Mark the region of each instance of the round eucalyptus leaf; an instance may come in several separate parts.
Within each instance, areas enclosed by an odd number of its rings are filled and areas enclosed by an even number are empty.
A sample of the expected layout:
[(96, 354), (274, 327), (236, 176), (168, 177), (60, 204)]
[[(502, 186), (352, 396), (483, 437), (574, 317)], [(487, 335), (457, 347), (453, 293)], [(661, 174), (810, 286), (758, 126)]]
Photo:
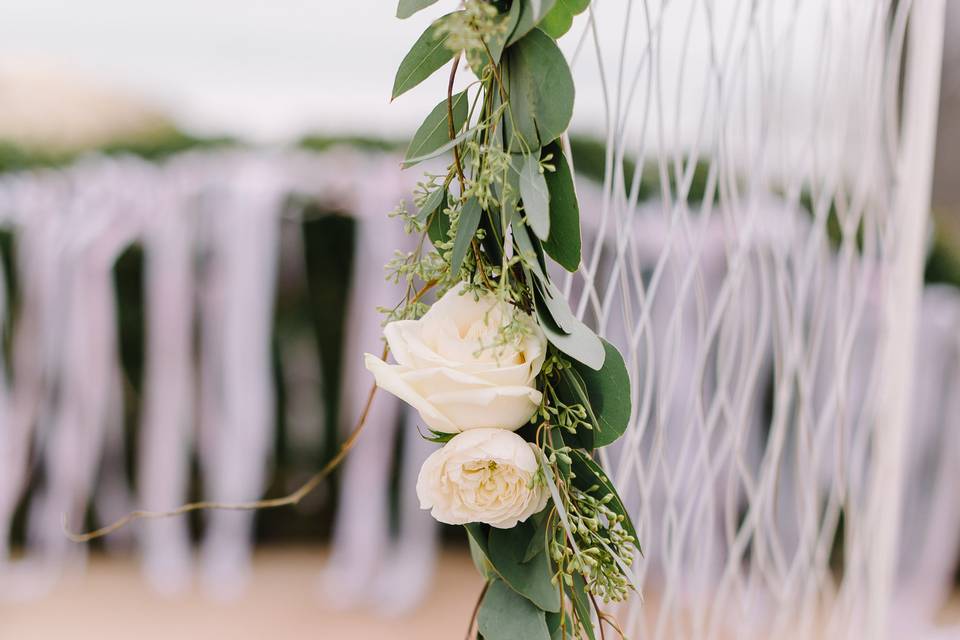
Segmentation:
[(556, 39), (561, 37), (571, 28), (574, 17), (580, 14), (589, 6), (590, 0), (558, 0), (553, 8), (542, 20), (539, 25), (547, 34)]
[(424, 8), (428, 7), (437, 2), (437, 0), (399, 0), (396, 16), (401, 19), (408, 18)]
[(485, 595), (478, 614), (478, 625), (480, 633), (485, 640), (550, 640), (550, 635), (545, 618), (545, 612), (539, 609), (529, 601), (512, 590), (502, 580), (494, 580), (490, 585)]
[(506, 50), (506, 81), (510, 98), (511, 117), (505, 120), (505, 129), (511, 152), (528, 152), (538, 149), (560, 136), (567, 129), (572, 115), (575, 91), (572, 77), (567, 61), (553, 39), (539, 29), (535, 29)]

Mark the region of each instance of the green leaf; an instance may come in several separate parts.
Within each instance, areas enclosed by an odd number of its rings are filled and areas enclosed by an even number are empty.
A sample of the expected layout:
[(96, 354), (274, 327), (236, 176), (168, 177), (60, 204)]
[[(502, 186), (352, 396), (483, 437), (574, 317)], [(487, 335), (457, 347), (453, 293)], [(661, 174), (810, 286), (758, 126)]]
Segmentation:
[[(526, 226), (520, 218), (518, 213), (514, 211), (511, 223), (514, 241), (526, 266), (534, 273), (539, 281), (544, 282), (549, 282), (549, 278), (546, 272), (542, 251), (538, 241), (530, 237)], [(527, 284), (532, 287), (533, 284), (532, 280)], [(530, 258), (531, 254), (533, 257), (531, 262)]]
[(594, 446), (601, 447), (612, 443), (624, 433), (628, 425), (631, 413), (631, 387), (628, 373), (622, 356), (616, 348), (608, 342), (601, 339), (605, 350), (605, 356), (602, 368), (594, 370), (579, 363), (573, 363), (573, 370), (577, 377), (576, 386), (581, 387), (579, 391), (570, 387), (578, 397), (584, 390), (589, 400), (588, 409), (594, 419)]
[(422, 223), (427, 221), (432, 214), (444, 203), (446, 195), (446, 189), (443, 187), (438, 187), (428, 195), (417, 215), (417, 220)]
[(510, 151), (519, 152), (541, 147), (560, 136), (568, 127), (572, 115), (574, 100), (574, 86), (570, 70), (562, 53), (553, 40), (543, 32), (535, 29), (506, 50), (506, 75), (512, 118), (505, 120), (505, 130)]
[(529, 561), (524, 562), (532, 538), (538, 538), (543, 546), (545, 519), (539, 530), (532, 521), (522, 523), (511, 529), (490, 528), (488, 546), (488, 557), (498, 575), (515, 591), (544, 611), (558, 611), (560, 607), (559, 589), (551, 583), (553, 569), (548, 553), (535, 554)]
[(487, 557), (485, 550), (472, 536), (468, 535), (468, 539), (472, 560), (479, 573), (489, 581), (498, 577), (492, 565)]
[(404, 168), (408, 168), (423, 161), (437, 157), (449, 151), (475, 133), (477, 126), (462, 131), (456, 138), (451, 140), (429, 153), (405, 160), (400, 164)]
[(453, 58), (454, 52), (446, 47), (447, 33), (440, 36), (436, 33), (438, 27), (448, 16), (443, 16), (429, 26), (417, 40), (401, 62), (396, 75), (391, 96), (391, 100), (398, 97), (410, 89), (416, 86)]
[(543, 304), (541, 294), (536, 294), (537, 302), (536, 307), (539, 323), (549, 342), (562, 352), (574, 359), (590, 366), (602, 367), (602, 344), (598, 351), (596, 337), (585, 325), (573, 333), (566, 333), (557, 326)]
[(468, 249), (476, 233), (482, 212), (481, 206), (477, 198), (470, 198), (463, 206), (460, 214), (451, 260), (451, 273), (455, 274), (459, 272)]
[(397, 9), (396, 18), (405, 19), (412, 16), (417, 12), (436, 3), (438, 0), (400, 0)]
[(625, 517), (622, 524), (625, 531), (634, 538), (636, 548), (642, 553), (639, 544), (639, 539), (629, 515), (620, 497), (612, 483), (598, 464), (588, 454), (573, 448), (571, 455), (573, 461), (572, 470), (575, 475), (574, 484), (584, 491), (593, 485), (599, 485), (604, 492), (613, 496), (612, 500), (608, 503), (608, 507), (614, 512)]
[(573, 315), (566, 301), (553, 284), (548, 282), (534, 287), (537, 315), (545, 334), (549, 341), (561, 351), (577, 361), (597, 371), (603, 366), (606, 352), (602, 341), (591, 329)]
[(589, 640), (596, 640), (596, 639), (584, 578), (576, 572), (573, 577), (573, 587), (567, 589), (568, 594), (573, 604), (573, 608), (576, 615), (586, 632)]
[(540, 22), (551, 10), (557, 0), (515, 0), (514, 5), (520, 5), (520, 14), (516, 26), (511, 33), (508, 42), (508, 46), (518, 41), (534, 29)]
[(546, 527), (548, 519), (548, 510), (544, 509), (531, 517), (528, 521), (532, 526), (533, 533), (529, 540), (521, 562), (527, 563), (534, 559), (538, 554), (545, 552)]
[(544, 157), (548, 154), (552, 154), (551, 163), (556, 167), (554, 172), (546, 172), (545, 178), (549, 194), (550, 216), (550, 235), (544, 240), (543, 248), (557, 263), (570, 272), (575, 272), (579, 267), (581, 260), (581, 234), (578, 202), (571, 172), (560, 145), (555, 141), (543, 149)]
[(449, 234), (450, 224), (448, 215), (445, 212), (447, 201), (447, 194), (445, 189), (440, 189), (444, 195), (441, 202), (436, 209), (428, 227), (428, 235), (434, 246), (449, 239)]
[(492, 215), (490, 211), (486, 211), (481, 217), (479, 227), (483, 232), (483, 236), (480, 240), (480, 247), (488, 258), (491, 264), (501, 264), (503, 259), (503, 234), (500, 228), (500, 221), (499, 216)]
[(573, 619), (568, 611), (563, 611), (562, 614), (565, 621), (565, 631), (566, 635), (564, 635), (564, 628), (561, 627), (561, 612), (546, 612), (545, 616), (548, 628), (551, 635), (551, 640), (566, 640), (573, 638), (571, 631), (573, 628)]
[(530, 602), (512, 590), (500, 580), (494, 580), (490, 585), (484, 597), (478, 616), (478, 624), (479, 630), (485, 640), (551, 640), (545, 619), (545, 613)]
[(424, 434), (420, 429), (418, 425), (417, 428), (418, 432), (422, 439), (435, 444), (444, 444), (450, 441), (455, 434), (440, 432), (435, 431), (431, 429), (427, 429), (430, 435)]
[[(444, 98), (430, 113), (415, 133), (407, 150), (404, 159), (405, 164), (409, 163), (413, 158), (427, 156), (443, 146), (451, 140), (448, 102)], [(467, 92), (463, 91), (452, 96), (453, 129), (455, 138), (467, 120), (468, 110), (468, 103)]]
[(542, 239), (547, 238), (550, 231), (550, 215), (549, 194), (546, 181), (540, 170), (539, 159), (539, 154), (529, 154), (523, 156), (522, 166), (519, 178), (519, 188), (528, 224), (537, 236)]
[(562, 37), (572, 26), (573, 18), (583, 12), (589, 6), (590, 0), (557, 0), (556, 4), (550, 12), (544, 17), (539, 26), (549, 35), (555, 39)]
[(520, 194), (520, 175), (523, 165), (523, 156), (519, 154), (511, 154), (511, 162), (507, 169), (505, 180), (509, 189), (505, 189), (501, 199), (501, 206), (506, 219), (511, 221), (520, 218), (518, 209)]

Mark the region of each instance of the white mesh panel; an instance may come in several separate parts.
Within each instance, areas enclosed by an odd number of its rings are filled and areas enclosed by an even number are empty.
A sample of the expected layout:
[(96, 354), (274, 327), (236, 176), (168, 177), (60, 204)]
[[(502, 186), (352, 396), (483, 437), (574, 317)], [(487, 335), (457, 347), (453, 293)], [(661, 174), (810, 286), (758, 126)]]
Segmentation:
[[(911, 389), (915, 335), (921, 311), (921, 274), (942, 31), (942, 2), (755, 2), (686, 0), (638, 2), (594, 1), (581, 36), (570, 36), (578, 91), (602, 94), (606, 108), (606, 172), (602, 189), (581, 188), (585, 263), (566, 283), (574, 307), (625, 353), (634, 384), (632, 428), (604, 460), (634, 514), (646, 555), (634, 568), (647, 602), (635, 599), (617, 612), (631, 638), (881, 637), (893, 608), (900, 497), (910, 476), (908, 448), (942, 436), (944, 429), (933, 428), (926, 440), (905, 438), (905, 426), (914, 416)], [(944, 352), (956, 347), (949, 330), (939, 337)]]

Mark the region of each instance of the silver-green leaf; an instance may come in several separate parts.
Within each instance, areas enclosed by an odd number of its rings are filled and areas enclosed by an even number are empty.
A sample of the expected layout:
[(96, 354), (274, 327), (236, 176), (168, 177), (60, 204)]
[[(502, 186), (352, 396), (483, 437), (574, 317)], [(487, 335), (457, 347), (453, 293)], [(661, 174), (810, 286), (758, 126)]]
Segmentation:
[(568, 271), (575, 272), (579, 267), (581, 260), (581, 237), (579, 207), (572, 175), (560, 145), (554, 142), (543, 149), (544, 154), (552, 155), (551, 161), (556, 171), (545, 173), (545, 178), (549, 193), (550, 217), (550, 233), (543, 243), (543, 249), (558, 263)]
[[(583, 390), (589, 399), (590, 416), (596, 423), (593, 430), (593, 446), (601, 447), (612, 443), (626, 431), (631, 414), (631, 386), (628, 372), (622, 356), (616, 348), (603, 339), (605, 354), (603, 365), (598, 371), (577, 363), (573, 363), (573, 369), (579, 376), (578, 384), (582, 380)], [(580, 398), (574, 398), (576, 402), (581, 402)], [(574, 394), (579, 395), (574, 388)]]
[(445, 45), (449, 34), (438, 35), (437, 28), (448, 16), (443, 16), (429, 26), (421, 35), (401, 62), (396, 75), (391, 96), (394, 99), (416, 86), (453, 58), (454, 52)]
[(505, 54), (506, 72), (512, 118), (505, 122), (510, 151), (522, 152), (540, 148), (563, 134), (569, 125), (573, 110), (574, 98), (574, 86), (572, 76), (566, 60), (554, 41), (542, 31), (535, 29), (508, 49)]
[(539, 158), (539, 153), (524, 155), (519, 178), (519, 188), (528, 224), (537, 236), (542, 240), (547, 238), (550, 232), (550, 211), (549, 194), (546, 181), (540, 169)]
[(498, 575), (515, 591), (544, 611), (559, 611), (561, 605), (558, 589), (550, 582), (554, 571), (549, 555), (545, 553), (534, 554), (531, 558), (525, 561), (531, 542), (538, 545), (541, 550), (545, 550), (546, 526), (546, 518), (535, 520), (531, 518), (528, 522), (521, 523), (510, 529), (490, 528), (488, 541), (489, 559)]
[(455, 236), (450, 268), (453, 275), (458, 273), (471, 243), (477, 231), (482, 211), (479, 201), (475, 198), (470, 198), (462, 207)]
[(400, 0), (398, 6), (396, 16), (401, 19), (405, 19), (412, 16), (419, 11), (436, 3), (438, 0)]
[(426, 154), (407, 159), (402, 162), (402, 167), (407, 168), (423, 161), (437, 157), (449, 151), (455, 146), (461, 143), (476, 132), (477, 128), (475, 127), (465, 130), (455, 138), (447, 142), (438, 148)]
[(516, 26), (513, 30), (508, 40), (508, 46), (518, 41), (534, 29), (548, 13), (550, 13), (557, 0), (515, 0), (514, 5), (520, 5), (520, 14)]
[(446, 195), (446, 191), (444, 187), (438, 187), (428, 195), (417, 215), (417, 220), (422, 223), (426, 222), (431, 214), (439, 208), (443, 204)]
[(484, 597), (478, 616), (479, 632), (485, 640), (550, 640), (550, 635), (545, 618), (545, 613), (530, 602), (512, 590), (502, 580), (494, 580), (490, 585)]
[(540, 325), (549, 341), (558, 349), (575, 360), (595, 370), (600, 370), (604, 363), (606, 352), (602, 341), (591, 329), (573, 315), (563, 297), (551, 283), (546, 283), (546, 291), (542, 291), (539, 285), (534, 287), (537, 315)]
[(573, 18), (586, 10), (591, 0), (558, 0), (553, 8), (541, 21), (539, 26), (549, 35), (555, 39), (558, 39), (566, 33), (572, 25)]
[[(415, 133), (407, 150), (403, 161), (406, 166), (415, 158), (428, 156), (433, 152), (442, 147), (451, 140), (449, 110), (448, 102), (445, 98), (433, 109)], [(452, 107), (454, 138), (458, 134), (467, 120), (468, 110), (467, 92), (463, 91), (452, 96)]]

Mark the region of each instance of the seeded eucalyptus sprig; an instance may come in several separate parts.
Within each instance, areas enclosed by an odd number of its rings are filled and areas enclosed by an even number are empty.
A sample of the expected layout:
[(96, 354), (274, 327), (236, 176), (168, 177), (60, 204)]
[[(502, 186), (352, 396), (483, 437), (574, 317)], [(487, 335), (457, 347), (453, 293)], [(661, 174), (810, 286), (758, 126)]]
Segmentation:
[[(489, 640), (597, 637), (601, 623), (611, 620), (596, 603), (624, 600), (635, 586), (630, 571), (639, 539), (619, 494), (594, 457), (595, 448), (610, 444), (626, 431), (631, 412), (629, 378), (621, 354), (577, 318), (553, 281), (548, 260), (569, 271), (576, 271), (581, 261), (579, 206), (563, 139), (573, 113), (574, 87), (570, 69), (555, 41), (569, 29), (574, 17), (588, 8), (589, 0), (463, 0), (456, 10), (433, 21), (400, 63), (391, 96), (398, 98), (444, 67), (449, 67), (447, 92), (416, 131), (404, 157), (405, 168), (446, 157), (446, 170), (426, 174), (414, 194), (415, 213), (401, 206), (395, 213), (420, 240), (414, 252), (398, 253), (388, 266), (390, 277), (407, 284), (407, 295), (398, 307), (386, 310), (389, 320), (419, 318), (428, 307), (414, 295), (423, 282), (435, 283), (440, 293), (462, 282), (469, 293), (488, 294), (534, 317), (549, 342), (546, 359), (536, 381), (543, 399), (529, 425), (517, 432), (540, 450), (540, 468), (534, 481), (549, 489), (551, 499), (544, 510), (509, 530), (476, 523), (466, 525), (475, 559), (488, 580), (477, 614), (477, 636)], [(505, 321), (491, 350), (519, 343), (531, 329), (529, 322)], [(406, 19), (439, 0), (400, 0), (396, 16)], [(463, 91), (453, 91), (464, 73), (474, 75)], [(450, 435), (434, 433), (424, 436), (439, 443)]]

